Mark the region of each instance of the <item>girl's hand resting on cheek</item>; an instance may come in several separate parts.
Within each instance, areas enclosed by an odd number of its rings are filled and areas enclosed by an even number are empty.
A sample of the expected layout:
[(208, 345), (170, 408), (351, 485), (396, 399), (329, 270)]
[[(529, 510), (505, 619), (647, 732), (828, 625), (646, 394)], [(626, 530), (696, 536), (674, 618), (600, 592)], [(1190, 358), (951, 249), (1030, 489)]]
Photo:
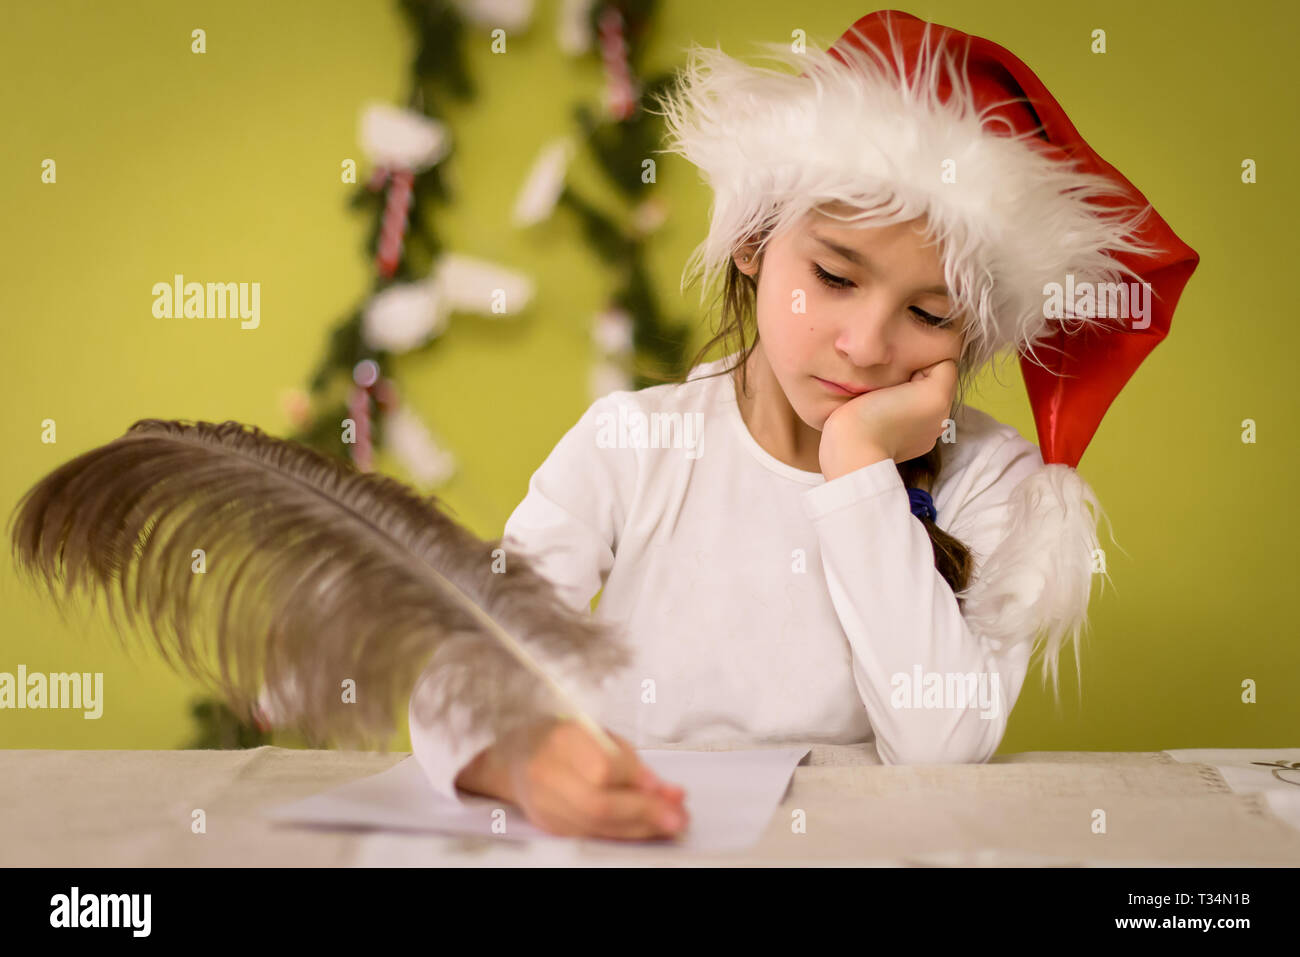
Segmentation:
[(537, 731), (527, 753), (511, 765), (513, 796), (532, 824), (554, 835), (639, 840), (676, 836), (688, 823), (681, 788), (661, 782), (637, 757), (635, 748), (625, 739), (608, 731), (622, 751), (613, 759), (578, 722), (566, 720), (549, 723)]
[(872, 391), (849, 400), (833, 412), (824, 423), (819, 449), (820, 467), (828, 481), (887, 458), (899, 463), (928, 454), (941, 434), (955, 398), (958, 375), (956, 362), (950, 358), (916, 371), (908, 382)]

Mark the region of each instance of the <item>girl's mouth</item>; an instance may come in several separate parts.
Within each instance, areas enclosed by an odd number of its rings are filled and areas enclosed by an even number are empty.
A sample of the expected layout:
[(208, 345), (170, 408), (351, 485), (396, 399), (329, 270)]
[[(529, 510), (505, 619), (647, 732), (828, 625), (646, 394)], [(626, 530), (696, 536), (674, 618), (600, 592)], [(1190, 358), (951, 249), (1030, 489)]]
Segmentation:
[(819, 377), (813, 376), (813, 378), (833, 393), (846, 396), (855, 396), (876, 390), (870, 389), (857, 389), (848, 387)]

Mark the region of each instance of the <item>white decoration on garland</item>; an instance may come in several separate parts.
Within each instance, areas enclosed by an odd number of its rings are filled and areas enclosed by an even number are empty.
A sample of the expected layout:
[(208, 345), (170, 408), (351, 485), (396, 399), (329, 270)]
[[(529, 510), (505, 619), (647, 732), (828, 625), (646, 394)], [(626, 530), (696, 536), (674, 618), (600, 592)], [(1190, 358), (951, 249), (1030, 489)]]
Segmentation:
[(393, 352), (404, 352), (413, 349), (442, 332), (447, 322), (447, 309), (440, 300), (436, 284), (426, 279), (417, 282), (393, 284), (375, 295), (364, 310), (362, 334), (364, 340), (371, 349)]
[(499, 266), (488, 261), (460, 254), (448, 253), (438, 259), (434, 281), (438, 284), (441, 297), (452, 311), (465, 311), (487, 316), (502, 314), (494, 308), (500, 292), (505, 314), (516, 314), (525, 308), (534, 295), (535, 284), (526, 274)]
[(633, 352), (633, 322), (627, 312), (621, 309), (614, 308), (598, 313), (593, 322), (591, 331), (593, 338), (604, 356), (620, 356)]
[(634, 351), (634, 325), (632, 317), (622, 308), (612, 307), (595, 314), (591, 324), (591, 337), (602, 355), (589, 374), (589, 393), (594, 400), (612, 392), (632, 390), (634, 383), (627, 371), (630, 357)]
[(444, 124), (421, 113), (395, 107), (385, 103), (371, 103), (363, 110), (360, 125), (360, 144), (371, 163), (380, 166), (408, 169), (417, 173), (435, 165), (446, 156), (450, 148), (450, 136), (448, 128)]
[(593, 366), (589, 375), (589, 391), (592, 399), (598, 399), (616, 391), (631, 391), (633, 387), (633, 380), (622, 366), (613, 361), (605, 359)]
[(561, 10), (557, 18), (557, 44), (566, 55), (574, 57), (588, 53), (592, 49), (594, 38), (589, 25), (591, 12), (596, 0), (564, 0)]
[(632, 224), (635, 231), (640, 237), (645, 237), (658, 230), (668, 218), (668, 209), (666, 204), (656, 197), (650, 197), (636, 206), (632, 213)]
[(533, 14), (533, 0), (456, 0), (456, 6), (465, 18), (476, 26), (487, 28), (501, 28), (508, 32), (519, 31), (530, 24)]
[(513, 222), (518, 227), (527, 227), (543, 220), (550, 216), (564, 187), (568, 166), (577, 148), (570, 136), (563, 136), (550, 141), (539, 153), (518, 196), (513, 213)]
[(430, 431), (415, 413), (411, 412), (404, 403), (384, 417), (384, 444), (386, 449), (391, 450), (414, 480), (422, 487), (438, 485), (445, 481), (456, 471), (456, 458), (440, 446)]
[[(452, 312), (468, 312), (486, 316), (516, 314), (527, 306), (534, 294), (534, 283), (525, 275), (473, 257), (448, 253), (439, 258), (429, 277), (416, 282), (395, 284), (379, 292), (364, 309), (362, 336), (367, 345), (374, 349), (393, 352), (410, 351), (442, 333)], [(493, 309), (499, 300), (502, 309)]]

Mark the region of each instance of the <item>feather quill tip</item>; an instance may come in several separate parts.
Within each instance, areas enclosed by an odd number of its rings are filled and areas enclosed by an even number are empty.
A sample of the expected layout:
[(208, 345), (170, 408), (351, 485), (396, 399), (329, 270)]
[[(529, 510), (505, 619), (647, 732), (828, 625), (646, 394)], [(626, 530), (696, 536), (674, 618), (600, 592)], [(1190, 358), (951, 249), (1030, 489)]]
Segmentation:
[(434, 720), (455, 703), (481, 726), (503, 730), (571, 708), (573, 699), (552, 674), (557, 662), (576, 662), (576, 674), (595, 681), (627, 660), (627, 651), (607, 626), (564, 605), (553, 584), (501, 543), (482, 541), (443, 512), (439, 501), (378, 473), (363, 473), (346, 463), (244, 424), (148, 419), (135, 422), (122, 437), (65, 462), (24, 494), (9, 521), (15, 564), (59, 600), (76, 594), (103, 595), (122, 639), (140, 625), (169, 666), (214, 686), (232, 709), (246, 720), (288, 724), (313, 740), (363, 741), (392, 734), (398, 699), (408, 699), (419, 675), (435, 672), (453, 693), (428, 715)]

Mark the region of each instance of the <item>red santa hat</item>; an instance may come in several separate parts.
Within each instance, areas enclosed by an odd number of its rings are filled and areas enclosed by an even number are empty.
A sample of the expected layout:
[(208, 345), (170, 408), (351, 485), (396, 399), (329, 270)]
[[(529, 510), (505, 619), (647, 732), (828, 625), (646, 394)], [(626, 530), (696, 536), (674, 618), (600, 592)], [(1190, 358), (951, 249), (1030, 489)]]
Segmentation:
[(1068, 634), (1077, 637), (1086, 617), (1097, 546), (1098, 499), (1075, 469), (1107, 410), (1144, 358), (1167, 334), (1175, 305), (1199, 259), (1128, 180), (1090, 148), (1045, 86), (1019, 58), (994, 42), (888, 9), (861, 17), (829, 50), (794, 51), (785, 43), (762, 44), (769, 56), (797, 73), (751, 67), (715, 49), (693, 47), (676, 88), (660, 99), (668, 130), (667, 151), (680, 153), (698, 167), (715, 193), (709, 230), (682, 277), (703, 275), (706, 289), (727, 266), (734, 250), (758, 234), (780, 233), (812, 210), (836, 202), (860, 211), (845, 222), (881, 226), (925, 217), (928, 237), (939, 240), (946, 282), (967, 317), (962, 365), (975, 370), (1011, 345), (1019, 355), (1046, 467), (1016, 488), (1008, 504), (1007, 535), (961, 596), (965, 619), (996, 646), (1041, 636), (1054, 682), (1058, 655)]

